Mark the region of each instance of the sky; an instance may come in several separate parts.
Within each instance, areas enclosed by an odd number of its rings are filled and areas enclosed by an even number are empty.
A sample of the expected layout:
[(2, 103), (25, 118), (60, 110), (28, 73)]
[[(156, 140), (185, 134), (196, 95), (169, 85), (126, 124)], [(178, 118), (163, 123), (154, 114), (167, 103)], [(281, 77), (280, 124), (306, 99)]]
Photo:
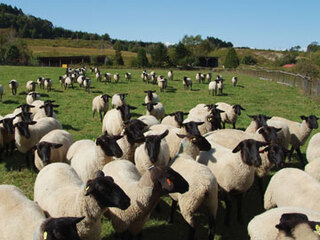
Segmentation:
[(185, 35), (195, 35), (199, 34), (204, 38), (211, 36), (233, 43), (235, 47), (247, 47), (261, 49), (285, 50), (298, 45), (305, 50), (307, 45), (314, 41), (320, 42), (320, 33), (319, 29), (320, 19), (320, 0), (314, 0), (301, 1), (295, 0), (270, 0), (266, 1), (252, 0), (200, 0), (196, 1), (186, 0), (120, 0), (116, 1), (102, 0), (93, 0), (89, 1), (79, 0), (0, 0), (0, 2), (21, 8), (25, 13), (51, 21), (54, 26), (77, 31), (82, 31), (101, 34), (108, 33), (111, 38), (126, 40), (136, 40), (167, 43), (172, 44), (178, 43)]

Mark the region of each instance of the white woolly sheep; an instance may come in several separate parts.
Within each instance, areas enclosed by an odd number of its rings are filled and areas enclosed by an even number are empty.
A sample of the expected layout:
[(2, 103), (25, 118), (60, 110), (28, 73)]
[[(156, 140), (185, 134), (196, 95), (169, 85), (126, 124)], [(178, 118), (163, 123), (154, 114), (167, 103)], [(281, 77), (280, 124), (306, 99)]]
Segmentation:
[(11, 80), (9, 83), (9, 88), (11, 89), (12, 95), (16, 95), (17, 91), (19, 85), (17, 80)]
[(39, 88), (42, 89), (44, 89), (44, 77), (39, 77), (37, 80), (38, 85), (39, 83)]
[(105, 72), (104, 77), (105, 82), (111, 82), (112, 74), (110, 73), (106, 73)]
[(48, 90), (46, 91), (51, 91), (52, 85), (53, 83), (51, 79), (47, 78), (45, 79), (44, 80), (44, 87)]
[(314, 159), (314, 161), (308, 163), (305, 167), (305, 172), (309, 174), (311, 176), (316, 179), (320, 182), (320, 158), (316, 159)]
[(125, 97), (129, 94), (127, 93), (120, 93), (118, 94), (114, 94), (112, 97), (112, 108), (119, 107), (125, 104), (126, 104), (126, 102)]
[(250, 133), (255, 133), (259, 128), (263, 126), (267, 126), (267, 121), (272, 118), (262, 114), (257, 114), (259, 115), (248, 115), (248, 117), (252, 118), (252, 120), (249, 125), (246, 129), (245, 132)]
[(320, 158), (320, 133), (316, 133), (316, 134), (312, 136), (308, 144), (306, 152), (306, 157), (308, 162), (312, 162), (314, 160)]
[(172, 204), (171, 214), (169, 222), (173, 223), (173, 217), (174, 211), (178, 203), (182, 215), (189, 226), (189, 234), (188, 239), (193, 239), (195, 231), (195, 221), (194, 216), (196, 212), (201, 205), (206, 206), (209, 218), (209, 238), (207, 239), (213, 240), (215, 233), (215, 222), (218, 205), (218, 187), (217, 180), (208, 167), (201, 164), (195, 161), (195, 156), (197, 156), (200, 151), (207, 151), (211, 149), (211, 144), (201, 136), (187, 134), (189, 135), (178, 135), (184, 138), (181, 143), (179, 153), (170, 162), (170, 167), (176, 171), (185, 178), (189, 185), (189, 191), (183, 194), (177, 193), (170, 194), (171, 198), (173, 199)]
[(169, 161), (170, 156), (168, 144), (164, 138), (168, 135), (169, 131), (167, 130), (159, 135), (152, 135), (151, 136), (152, 132), (146, 132), (145, 142), (136, 148), (134, 155), (134, 161), (137, 169), (142, 176), (152, 165), (157, 166), (167, 166)]
[[(259, 154), (259, 148), (266, 145), (266, 143), (261, 142), (250, 139), (242, 141), (232, 150), (231, 150), (213, 142), (210, 142), (212, 149), (207, 152), (201, 152), (197, 160), (198, 162), (208, 166), (215, 176), (225, 198), (227, 209), (226, 223), (230, 223), (231, 217), (230, 206), (231, 208), (230, 193), (231, 191), (235, 191), (239, 194), (237, 196), (238, 206), (241, 206), (242, 196), (252, 185), (254, 181), (255, 171), (255, 167), (259, 167), (261, 164), (261, 158)], [(242, 222), (242, 213), (241, 208), (238, 211), (238, 221)]]
[(236, 128), (235, 124), (236, 124), (237, 119), (241, 114), (241, 110), (245, 110), (242, 106), (238, 104), (232, 105), (222, 102), (217, 102), (219, 103), (216, 103), (218, 109), (222, 110), (225, 112), (221, 113), (221, 119), (223, 124), (223, 128), (225, 128), (225, 123), (227, 123), (232, 124), (234, 129)]
[[(111, 98), (111, 96), (107, 94), (103, 94), (105, 95), (99, 95), (94, 98), (92, 102), (92, 111), (93, 115), (92, 115), (94, 118), (95, 112), (98, 112), (100, 116), (100, 121), (102, 122), (104, 114), (105, 115), (109, 108), (109, 98)], [(103, 111), (103, 116), (102, 114)]]
[(235, 77), (232, 77), (232, 85), (235, 87), (236, 86), (238, 81), (238, 77), (237, 76), (233, 76)]
[(211, 94), (212, 96), (217, 95), (217, 91), (218, 87), (217, 89), (218, 81), (216, 80), (212, 81), (211, 81), (208, 86), (209, 92), (209, 96), (211, 92)]
[(125, 122), (131, 119), (130, 109), (135, 109), (137, 108), (129, 105), (123, 105), (121, 106), (111, 110), (106, 113), (103, 119), (102, 126), (102, 133), (108, 132), (106, 133), (109, 135), (113, 135), (113, 136), (121, 134), (124, 128), (124, 122)]
[(158, 85), (160, 89), (160, 92), (164, 92), (166, 87), (167, 87), (167, 79), (163, 78), (163, 79), (158, 80)]
[(163, 104), (159, 102), (155, 103), (150, 102), (146, 104), (145, 103), (141, 104), (147, 108), (146, 115), (151, 115), (155, 116), (159, 120), (165, 117), (165, 110)]
[(84, 75), (81, 75), (77, 78), (77, 82), (81, 88), (83, 86), (83, 82), (85, 78), (85, 76)]
[(143, 92), (147, 94), (147, 96), (145, 98), (144, 103), (146, 103), (146, 104), (150, 102), (157, 103), (155, 102), (159, 102), (159, 99), (158, 94), (157, 96), (155, 89), (154, 91), (150, 90), (146, 91)]
[(122, 157), (123, 153), (116, 141), (123, 136), (109, 136), (103, 135), (98, 137), (95, 142), (90, 140), (79, 140), (72, 144), (67, 153), (67, 159), (70, 164), (77, 173), (81, 180), (85, 182), (90, 179), (93, 178), (98, 170), (102, 170), (103, 166), (109, 162), (112, 161), (112, 157), (115, 156), (118, 158)]
[(212, 76), (212, 74), (211, 73), (207, 73), (205, 76), (208, 83), (211, 82)]
[(130, 72), (126, 72), (125, 74), (125, 78), (128, 82), (129, 80), (130, 82), (132, 75)]
[(67, 162), (67, 157), (66, 159), (67, 152), (70, 147), (74, 141), (71, 134), (64, 130), (55, 129), (43, 136), (34, 148), (35, 150), (35, 155), (34, 162), (37, 169), (40, 170), (45, 166), (51, 163), (56, 162)]
[(288, 213), (301, 213), (307, 215), (308, 219), (314, 221), (320, 221), (320, 212), (313, 211), (313, 210), (295, 207), (280, 207), (278, 208), (274, 208), (254, 217), (248, 224), (248, 233), (251, 240), (272, 240), (277, 238), (278, 233), (278, 229), (275, 227), (279, 222), (282, 215)]
[(0, 83), (0, 102), (2, 102), (2, 97), (4, 92), (3, 87)]
[(41, 100), (41, 97), (39, 93), (35, 92), (29, 92), (26, 97), (26, 103), (30, 105), (36, 100)]
[(182, 84), (183, 82), (184, 89), (189, 89), (189, 86), (191, 91), (192, 89), (192, 82), (191, 78), (189, 78), (185, 76), (183, 78)]
[(143, 115), (139, 117), (138, 120), (140, 120), (148, 126), (144, 129), (144, 131), (148, 130), (151, 126), (160, 124), (160, 123), (154, 116), (150, 115)]
[(73, 89), (73, 82), (71, 76), (67, 76), (64, 81), (64, 88), (65, 90), (71, 86)]
[(217, 86), (219, 94), (219, 95), (223, 95), (223, 90), (224, 86), (223, 79), (220, 79), (218, 83), (217, 82)]
[(89, 78), (85, 78), (83, 81), (83, 85), (86, 92), (90, 93), (90, 87), (92, 82)]
[(95, 72), (96, 80), (100, 82), (102, 79), (102, 77), (100, 71), (98, 71), (96, 73)]
[(184, 118), (183, 116), (186, 115), (188, 115), (188, 113), (183, 113), (182, 111), (178, 111), (167, 115), (166, 117), (162, 119), (161, 124), (168, 125), (170, 125), (177, 128), (181, 128)]
[(295, 122), (284, 118), (278, 117), (273, 117), (270, 119), (274, 120), (281, 121), (288, 125), (291, 137), (290, 141), (291, 147), (292, 145), (288, 158), (291, 159), (291, 156), (294, 150), (297, 152), (301, 162), (304, 163), (304, 158), (302, 154), (301, 155), (300, 146), (301, 146), (305, 143), (310, 134), (312, 130), (313, 129), (317, 129), (318, 127), (318, 123), (317, 121), (319, 118), (313, 115), (311, 115), (307, 117), (303, 115), (299, 117), (303, 120), (302, 123)]
[(117, 161), (113, 161), (106, 165), (103, 169), (106, 175), (110, 175), (114, 180), (128, 195), (131, 200), (131, 205), (125, 211), (114, 208), (109, 208), (105, 215), (110, 219), (113, 227), (117, 233), (123, 233), (128, 232), (132, 235), (138, 235), (141, 231), (145, 223), (148, 219), (152, 211), (159, 201), (161, 196), (168, 193), (178, 192), (183, 193), (188, 191), (188, 184), (182, 176), (169, 167), (153, 167), (146, 172), (141, 176), (132, 162), (125, 160), (119, 160)]
[(0, 213), (2, 217), (0, 220), (0, 239), (7, 240), (32, 240), (54, 239), (59, 240), (68, 238), (69, 239), (80, 240), (76, 230), (76, 224), (84, 218), (67, 217), (61, 218), (46, 218), (45, 214), (38, 204), (28, 199), (19, 188), (11, 185), (0, 185)]
[(42, 105), (38, 106), (40, 105), (37, 104), (41, 102), (35, 101), (32, 103), (35, 107), (34, 110), (31, 111), (34, 112), (33, 116), (32, 116), (34, 121), (36, 121), (42, 118), (51, 117), (57, 119), (57, 117), (53, 109), (59, 107), (59, 105), (53, 104), (56, 101), (54, 100), (45, 100)]
[(320, 195), (316, 193), (320, 193), (320, 182), (312, 177), (308, 174), (300, 169), (292, 168), (284, 168), (276, 173), (271, 179), (267, 187), (264, 198), (264, 205), (265, 209), (269, 209), (273, 207), (277, 207), (292, 206), (311, 209), (315, 211), (320, 211), (319, 203), (320, 199)]
[(76, 216), (76, 217), (85, 216), (85, 219), (77, 225), (77, 230), (81, 239), (94, 240), (101, 240), (101, 216), (107, 209), (107, 207), (119, 207), (122, 209), (126, 209), (130, 204), (130, 200), (128, 197), (118, 185), (114, 183), (112, 178), (106, 176), (101, 172), (99, 172), (98, 177), (83, 183), (72, 167), (64, 163), (52, 163), (41, 170), (37, 176), (34, 187), (34, 199), (44, 211), (46, 211), (53, 217)]
[(113, 77), (115, 81), (115, 83), (118, 83), (120, 79), (120, 75), (121, 74), (117, 73), (113, 75)]
[(202, 74), (201, 73), (197, 73), (195, 78), (197, 82), (198, 80), (198, 83), (201, 83), (202, 81), (202, 75), (201, 77)]
[(28, 92), (32, 92), (35, 91), (37, 82), (31, 81), (27, 81), (26, 86)]
[(168, 78), (169, 80), (173, 80), (173, 75), (174, 77), (173, 73), (172, 69), (171, 71), (170, 69), (168, 73)]

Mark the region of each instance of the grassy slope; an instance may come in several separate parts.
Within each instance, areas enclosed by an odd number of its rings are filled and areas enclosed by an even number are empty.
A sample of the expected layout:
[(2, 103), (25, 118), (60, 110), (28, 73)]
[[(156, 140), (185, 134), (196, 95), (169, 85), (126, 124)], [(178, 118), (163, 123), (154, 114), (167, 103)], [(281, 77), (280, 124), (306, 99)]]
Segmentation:
[[(29, 80), (35, 80), (40, 76), (50, 77), (54, 82), (54, 88), (53, 92), (40, 91), (43, 100), (50, 98), (55, 100), (60, 105), (57, 115), (66, 130), (70, 131), (75, 140), (84, 139), (93, 139), (101, 134), (101, 125), (97, 116), (92, 120), (91, 105), (93, 97), (102, 93), (112, 94), (122, 92), (129, 92), (128, 103), (139, 108), (133, 112), (135, 117), (146, 112), (141, 104), (144, 98), (144, 90), (154, 89), (158, 90), (157, 86), (143, 84), (140, 79), (141, 70), (129, 70), (133, 76), (133, 80), (128, 84), (124, 79), (125, 70), (108, 70), (113, 73), (118, 72), (122, 75), (119, 84), (109, 84), (97, 83), (92, 74), (88, 74), (93, 78), (93, 86), (89, 95), (77, 86), (73, 89), (64, 91), (60, 88), (57, 77), (64, 74), (64, 68), (18, 67), (0, 66), (0, 82), (4, 87), (5, 93), (3, 98), (4, 102), (0, 104), (0, 115), (4, 115), (13, 111), (16, 106), (25, 102), (26, 93), (25, 83)], [(300, 122), (299, 115), (320, 114), (318, 103), (302, 94), (300, 90), (280, 85), (273, 82), (263, 81), (247, 76), (239, 76), (239, 86), (235, 88), (231, 86), (231, 73), (224, 73), (225, 81), (225, 95), (214, 97), (208, 95), (207, 84), (200, 84), (194, 83), (194, 91), (184, 91), (180, 79), (185, 75), (194, 78), (196, 72), (188, 71), (175, 71), (175, 81), (169, 83), (168, 91), (164, 93), (158, 93), (167, 113), (179, 110), (187, 111), (198, 103), (211, 103), (221, 101), (233, 104), (240, 103), (246, 110), (240, 117), (237, 124), (237, 128), (245, 128), (251, 120), (245, 115), (262, 113), (267, 115), (282, 116)], [(0, 163), (0, 184), (13, 184), (21, 188), (29, 198), (33, 197), (33, 183), (37, 175), (25, 167), (22, 155), (16, 152), (13, 156)], [(145, 240), (151, 238), (155, 240), (164, 238), (169, 239), (184, 239), (186, 232), (186, 227), (180, 215), (176, 214), (177, 222), (173, 225), (166, 224), (165, 220), (169, 213), (168, 198), (162, 198), (166, 201), (161, 202), (161, 213), (154, 213), (144, 229)], [(247, 239), (246, 224), (242, 226), (235, 223), (228, 229), (222, 225), (223, 215), (223, 209), (220, 208), (218, 214), (218, 239)], [(262, 211), (262, 206), (259, 201), (256, 184), (248, 193), (244, 202), (245, 224), (255, 215)], [(206, 228), (207, 220), (203, 211), (197, 216), (200, 228), (197, 232), (198, 239), (204, 239), (207, 232)], [(12, 79), (17, 79), (20, 84), (17, 96), (12, 96), (9, 91), (8, 82)], [(104, 239), (113, 239), (112, 228), (108, 222), (104, 219), (103, 230)], [(156, 70), (158, 74), (166, 75), (167, 70)], [(291, 166), (299, 166), (295, 160)], [(303, 153), (306, 149), (307, 144), (302, 149)], [(103, 68), (103, 72), (108, 71)]]

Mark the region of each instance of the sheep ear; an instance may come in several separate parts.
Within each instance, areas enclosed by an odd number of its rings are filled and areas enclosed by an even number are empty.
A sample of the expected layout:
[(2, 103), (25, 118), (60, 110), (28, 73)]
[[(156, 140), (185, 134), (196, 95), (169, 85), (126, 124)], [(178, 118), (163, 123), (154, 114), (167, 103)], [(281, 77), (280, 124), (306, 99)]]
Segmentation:
[(256, 119), (257, 116), (255, 115), (247, 115), (249, 118)]
[(258, 131), (259, 134), (262, 134), (264, 131), (263, 127), (262, 129), (261, 127)]
[(174, 116), (176, 114), (174, 113), (171, 113), (167, 115), (171, 116)]
[(239, 106), (241, 110), (245, 110), (245, 108), (243, 108), (240, 104)]
[(243, 144), (242, 140), (232, 151), (232, 153), (234, 153), (238, 152), (242, 149), (243, 145)]
[(99, 170), (96, 172), (96, 176), (97, 178), (100, 177), (104, 177), (105, 175), (103, 171)]
[(146, 103), (142, 103), (143, 107), (144, 106), (148, 105)]
[(27, 123), (30, 125), (34, 125), (38, 122), (34, 121), (32, 121)]
[(267, 118), (268, 120), (272, 118), (273, 117), (266, 116), (266, 120)]
[(150, 103), (154, 106), (158, 104), (159, 103)]
[(105, 179), (109, 180), (110, 182), (114, 182), (114, 179), (110, 176), (105, 176)]
[(157, 90), (154, 90), (150, 92), (154, 93), (157, 92), (155, 91)]
[(161, 139), (167, 136), (169, 132), (168, 128), (165, 132), (160, 135), (161, 137)]
[(306, 116), (302, 115), (299, 117), (303, 120), (306, 120), (308, 118)]
[(39, 107), (41, 109), (45, 107), (46, 106), (42, 105)]
[(20, 108), (22, 105), (20, 105), (16, 107), (16, 109)]
[(276, 133), (277, 132), (280, 132), (282, 128), (275, 128)]
[(184, 134), (180, 134), (176, 133), (176, 134), (178, 137), (183, 139), (184, 138), (188, 136)]
[(59, 107), (59, 105), (51, 105), (54, 107)]
[(1, 121), (0, 119), (0, 123), (3, 123), (3, 118)]
[(121, 139), (123, 136), (124, 135), (117, 135), (119, 136), (114, 136), (114, 139), (117, 140)]
[(73, 222), (76, 224), (82, 221), (85, 217), (85, 216), (81, 217), (77, 217), (79, 218), (75, 217), (74, 216)]
[(188, 112), (184, 112), (183, 115), (188, 115), (190, 113)]
[(100, 137), (99, 136), (96, 140), (96, 145), (101, 145), (102, 143), (102, 141)]
[(198, 126), (204, 124), (204, 122), (196, 122), (196, 126), (197, 124)]
[(52, 147), (56, 148), (55, 149), (59, 148), (63, 146), (63, 144), (58, 144), (54, 143), (53, 145), (52, 143)]
[(267, 146), (270, 144), (266, 142), (257, 141), (257, 145), (258, 147)]

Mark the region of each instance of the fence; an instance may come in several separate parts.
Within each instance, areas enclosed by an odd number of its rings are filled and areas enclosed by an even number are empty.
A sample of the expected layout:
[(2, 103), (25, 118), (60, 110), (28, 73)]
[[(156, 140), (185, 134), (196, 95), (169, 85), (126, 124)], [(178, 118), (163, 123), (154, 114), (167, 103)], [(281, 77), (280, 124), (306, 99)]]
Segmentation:
[(255, 69), (251, 68), (253, 69), (237, 69), (234, 71), (235, 73), (251, 75), (261, 79), (264, 80), (274, 81), (278, 83), (283, 84), (288, 86), (297, 87), (301, 89), (307, 94), (311, 96), (319, 97), (320, 95), (320, 79), (313, 79), (307, 76), (300, 75), (278, 70)]

